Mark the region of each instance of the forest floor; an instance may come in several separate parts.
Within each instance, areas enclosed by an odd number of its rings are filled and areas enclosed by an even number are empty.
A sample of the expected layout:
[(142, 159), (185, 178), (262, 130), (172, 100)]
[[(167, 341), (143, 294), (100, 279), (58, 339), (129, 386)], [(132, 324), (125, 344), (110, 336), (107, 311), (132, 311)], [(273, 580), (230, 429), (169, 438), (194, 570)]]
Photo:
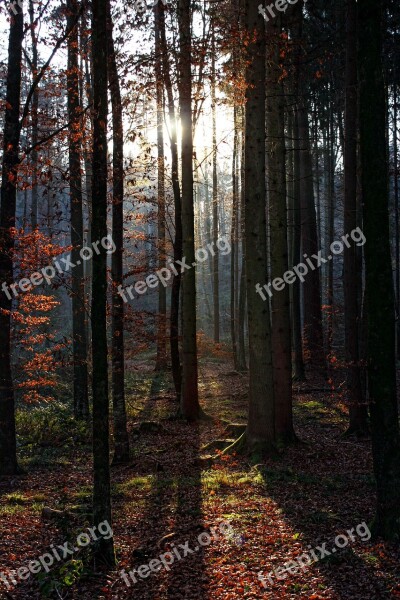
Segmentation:
[[(200, 361), (200, 399), (204, 410), (216, 419), (191, 426), (173, 418), (176, 408), (170, 377), (155, 372), (149, 359), (133, 361), (127, 381), (127, 396), (132, 456), (131, 465), (112, 467), (113, 525), (118, 567), (110, 573), (93, 572), (88, 549), (81, 549), (70, 559), (13, 586), (1, 598), (26, 599), (30, 598), (174, 600), (219, 599), (361, 599), (400, 598), (400, 548), (363, 539), (359, 535), (344, 548), (302, 569), (280, 572), (280, 580), (274, 573), (264, 589), (257, 573), (265, 575), (305, 552), (323, 546), (332, 551), (336, 536), (373, 519), (375, 492), (369, 442), (343, 438), (348, 414), (339, 390), (324, 391), (325, 383), (308, 381), (305, 389), (295, 388), (295, 429), (303, 444), (287, 448), (281, 455), (265, 460), (226, 455), (210, 465), (198, 458), (208, 453), (202, 448), (211, 441), (226, 437), (221, 420), (245, 423), (247, 377), (234, 373), (228, 361), (212, 356)], [(27, 474), (0, 483), (0, 574), (19, 569), (49, 550), (50, 545), (72, 542), (90, 523), (91, 475), (90, 443), (86, 429), (77, 427), (66, 417), (61, 427), (55, 410), (34, 422), (25, 412), (18, 416), (21, 463)], [(136, 569), (176, 547), (182, 558), (159, 572), (126, 585), (119, 571)], [(197, 536), (228, 520), (235, 533), (217, 538), (201, 548)], [(68, 512), (54, 520), (43, 520), (43, 506)], [(193, 551), (183, 558), (185, 542)], [(138, 429), (141, 422), (153, 423)]]

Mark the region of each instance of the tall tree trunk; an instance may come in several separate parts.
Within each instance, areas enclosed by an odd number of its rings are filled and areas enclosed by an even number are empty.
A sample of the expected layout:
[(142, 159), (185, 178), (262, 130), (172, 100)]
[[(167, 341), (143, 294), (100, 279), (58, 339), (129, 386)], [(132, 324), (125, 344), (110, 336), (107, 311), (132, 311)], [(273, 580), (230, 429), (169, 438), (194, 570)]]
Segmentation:
[(183, 273), (183, 290), (182, 313), (183, 322), (181, 411), (183, 416), (190, 421), (198, 419), (200, 415), (200, 407), (198, 399), (198, 377), (197, 354), (196, 325), (196, 294), (194, 220), (193, 171), (193, 144), (192, 121), (191, 44), (191, 13), (190, 0), (179, 0), (178, 7), (179, 37), (179, 48), (180, 52), (179, 61), (180, 79), (179, 86), (180, 112), (182, 128), (182, 150), (181, 154), (182, 168), (182, 218), (183, 256), (191, 267)]
[[(166, 216), (165, 199), (165, 170), (164, 147), (164, 136), (163, 132), (164, 124), (163, 95), (162, 52), (160, 34), (160, 26), (159, 22), (162, 9), (160, 6), (162, 2), (157, 2), (154, 8), (155, 28), (155, 66), (156, 88), (157, 120), (157, 141), (158, 163), (157, 178), (158, 176), (158, 269), (164, 269), (166, 265), (166, 235), (165, 220)], [(166, 343), (166, 289), (164, 285), (159, 285), (158, 290), (158, 298), (159, 302), (157, 326), (157, 347), (156, 370), (164, 370), (167, 366)]]
[[(38, 224), (38, 181), (37, 177), (38, 163), (38, 151), (36, 146), (38, 141), (38, 118), (39, 96), (39, 87), (36, 85), (32, 98), (31, 112), (32, 132), (32, 145), (33, 149), (31, 153), (32, 177), (31, 204), (31, 225), (32, 229), (36, 228)], [(32, 49), (32, 58), (31, 65), (33, 82), (38, 74), (38, 52), (36, 30), (34, 23), (35, 19), (34, 12), (34, 5), (33, 0), (29, 0), (29, 10), (31, 37)]]
[(231, 250), (230, 273), (230, 313), (231, 335), (234, 369), (238, 371), (238, 362), (237, 339), (236, 330), (237, 332), (237, 316), (238, 312), (236, 290), (238, 283), (237, 277), (238, 273), (237, 265), (238, 241), (237, 235), (238, 227), (238, 192), (237, 169), (238, 130), (237, 125), (237, 107), (235, 103), (233, 111), (234, 131), (232, 162), (232, 208), (231, 231)]
[[(269, 219), (271, 258), (271, 280), (280, 279), (288, 270), (287, 212), (286, 197), (284, 97), (282, 78), (281, 37), (281, 16), (267, 23), (268, 44), (267, 61), (268, 66), (266, 111), (267, 137)], [(271, 302), (272, 312), (272, 338), (274, 377), (275, 421), (275, 432), (278, 442), (286, 443), (294, 440), (292, 404), (291, 334), (290, 321), (290, 305), (289, 286), (284, 283), (283, 289), (273, 290)]]
[(261, 297), (257, 290), (265, 285), (267, 276), (266, 197), (265, 176), (265, 73), (266, 52), (264, 21), (258, 13), (257, 3), (252, 0), (245, 0), (245, 26), (251, 41), (247, 47), (246, 86), (245, 184), (245, 218), (246, 266), (250, 357), (249, 362), (249, 415), (247, 429), (245, 435), (246, 445), (250, 451), (269, 452), (275, 446), (275, 438), (271, 336), (269, 300)]
[[(112, 528), (111, 511), (109, 450), (109, 410), (106, 307), (107, 301), (107, 256), (106, 251), (101, 244), (99, 254), (95, 253), (93, 257), (92, 306), (92, 331), (93, 391), (93, 435), (94, 475), (93, 510), (94, 526), (106, 520)], [(93, 201), (92, 228), (92, 240), (102, 240), (107, 234), (107, 70), (107, 0), (92, 0), (92, 29), (93, 93), (93, 147), (92, 151), (93, 163), (92, 197)], [(101, 537), (95, 553), (98, 560), (113, 566), (115, 562), (113, 538)]]
[(374, 469), (377, 485), (377, 506), (373, 532), (388, 540), (400, 537), (400, 444), (399, 419), (396, 390), (395, 335), (394, 294), (389, 235), (388, 201), (389, 197), (388, 180), (388, 161), (385, 131), (385, 118), (386, 110), (382, 60), (382, 6), (374, 0), (359, 0), (358, 5), (358, 53), (360, 89), (360, 149), (361, 153), (364, 229), (366, 240), (365, 249), (366, 285), (368, 320), (368, 377)]
[[(298, 90), (297, 109), (300, 155), (300, 190), (302, 254), (309, 257), (318, 252), (318, 242), (313, 180), (312, 160), (310, 144), (307, 95), (308, 91), (305, 79), (306, 74), (302, 64), (303, 59), (298, 50), (297, 67), (297, 76)], [(317, 268), (306, 273), (307, 281), (303, 286), (304, 312), (304, 339), (312, 366), (324, 370), (325, 364), (323, 341), (320, 283), (320, 272)], [(294, 36), (299, 45), (302, 39), (302, 23), (303, 19), (302, 6), (298, 5), (298, 20), (295, 27)]]
[(396, 71), (395, 73), (395, 79), (393, 95), (393, 102), (394, 106), (393, 111), (393, 142), (394, 164), (394, 177), (395, 223), (395, 242), (396, 286), (396, 295), (397, 319), (396, 323), (397, 353), (397, 358), (400, 358), (400, 218), (399, 214), (400, 210), (398, 170), (398, 132), (397, 127), (398, 103), (398, 92), (397, 88)]
[[(293, 151), (293, 196), (291, 204), (293, 219), (293, 232), (291, 250), (291, 268), (297, 265), (301, 262), (301, 221), (300, 198), (300, 146), (297, 109), (295, 109), (293, 117), (293, 138), (294, 142)], [(293, 377), (294, 381), (300, 382), (305, 380), (305, 371), (303, 355), (303, 351), (301, 313), (301, 304), (300, 283), (297, 277), (291, 287), (292, 301), (292, 340), (294, 357), (293, 362)]]
[[(348, 248), (344, 248), (344, 294), (345, 346), (347, 373), (347, 386), (349, 406), (349, 424), (348, 433), (365, 434), (368, 430), (368, 417), (367, 408), (363, 398), (360, 370), (359, 335), (359, 324), (361, 317), (359, 304), (357, 247), (353, 244)], [(356, 0), (347, 0), (346, 31), (346, 47), (345, 96), (346, 100), (345, 109), (344, 173), (345, 184), (344, 203), (344, 233), (347, 234), (357, 228), (357, 5)]]
[(13, 260), (14, 240), (12, 231), (15, 226), (15, 220), (19, 157), (20, 127), (19, 119), (20, 109), (22, 48), (23, 36), (23, 12), (21, 3), (16, 6), (16, 14), (11, 18), (9, 39), (6, 99), (4, 124), (0, 219), (0, 278), (3, 283), (0, 295), (0, 475), (14, 475), (18, 470), (16, 452), (15, 412), (14, 401), (14, 391), (11, 364), (11, 321), (12, 297), (10, 291), (4, 286), (12, 284), (13, 278)]
[(123, 163), (123, 121), (121, 95), (114, 46), (110, 0), (107, 0), (107, 25), (108, 75), (111, 95), (113, 134), (113, 192), (112, 215), (112, 237), (116, 248), (112, 256), (112, 391), (113, 403), (114, 449), (113, 464), (122, 463), (129, 461), (129, 440), (127, 426), (124, 379), (125, 371), (124, 338), (124, 302), (118, 291), (119, 286), (123, 286), (123, 248), (124, 244), (123, 233), (124, 170)]
[(213, 260), (213, 298), (214, 320), (214, 341), (219, 344), (220, 338), (220, 317), (219, 280), (219, 256), (217, 244), (218, 236), (218, 189), (217, 166), (217, 151), (216, 128), (216, 84), (215, 55), (215, 28), (214, 19), (212, 16), (213, 21), (211, 25), (212, 30), (211, 51), (211, 98), (212, 120), (212, 171), (213, 193), (212, 209), (213, 219), (213, 247), (214, 251)]
[(238, 319), (238, 369), (241, 373), (247, 371), (246, 356), (245, 331), (246, 311), (246, 263), (245, 240), (245, 150), (245, 109), (243, 105), (242, 109), (241, 142), (240, 180), (241, 178), (240, 203), (240, 215), (239, 219), (240, 227), (240, 236), (242, 251), (241, 268), (240, 281), (238, 282), (239, 288)]
[[(164, 5), (158, 2), (159, 10), (159, 21), (161, 48), (163, 60), (163, 75), (167, 96), (170, 131), (171, 159), (171, 175), (174, 199), (175, 227), (174, 254), (174, 261), (175, 265), (182, 260), (182, 204), (179, 177), (178, 149), (177, 134), (177, 126), (172, 84), (170, 75), (167, 44), (166, 42)], [(182, 384), (182, 373), (179, 346), (179, 315), (181, 280), (181, 272), (178, 268), (173, 277), (171, 292), (170, 327), (170, 344), (172, 373), (178, 401), (180, 400)]]
[(81, 135), (82, 118), (79, 91), (78, 34), (77, 22), (79, 9), (77, 0), (67, 0), (67, 28), (71, 30), (68, 40), (68, 63), (67, 76), (68, 98), (68, 118), (70, 123), (69, 144), (69, 151), (71, 226), (71, 243), (72, 247), (71, 258), (72, 262), (75, 266), (71, 273), (72, 279), (72, 324), (73, 330), (74, 414), (76, 419), (87, 419), (89, 415), (88, 384), (86, 323), (84, 269), (80, 255), (80, 251), (84, 245), (83, 234), (83, 211), (81, 165), (82, 140)]

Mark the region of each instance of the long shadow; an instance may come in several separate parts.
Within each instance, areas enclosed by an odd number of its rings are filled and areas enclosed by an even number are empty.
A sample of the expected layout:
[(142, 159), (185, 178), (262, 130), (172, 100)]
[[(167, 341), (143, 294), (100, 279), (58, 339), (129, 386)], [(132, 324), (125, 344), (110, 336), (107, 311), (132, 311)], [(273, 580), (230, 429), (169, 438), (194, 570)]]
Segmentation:
[[(313, 437), (312, 446), (304, 450), (297, 448), (289, 449), (282, 461), (260, 468), (266, 488), (266, 496), (274, 500), (282, 512), (282, 516), (292, 527), (305, 553), (315, 549), (318, 559), (322, 553), (316, 548), (325, 543), (330, 554), (307, 568), (304, 574), (300, 568), (296, 573), (286, 572), (284, 579), (280, 580), (273, 574), (272, 581), (266, 581), (266, 592), (273, 592), (278, 595), (285, 589), (294, 593), (306, 583), (313, 570), (318, 570), (325, 580), (327, 588), (331, 588), (339, 599), (364, 598), (373, 600), (392, 597), (390, 590), (396, 577), (394, 570), (392, 577), (377, 576), (373, 568), (376, 558), (368, 541), (362, 542), (361, 537), (366, 540), (365, 529), (359, 529), (361, 536), (354, 531), (355, 541), (351, 541), (342, 549), (336, 548), (335, 537), (348, 531), (364, 522), (368, 525), (373, 516), (374, 492), (368, 457), (365, 446), (369, 442), (355, 443), (354, 454), (350, 458), (347, 443), (319, 429), (320, 438)], [(273, 565), (275, 569), (295, 557), (289, 555), (282, 563)], [(262, 565), (262, 571), (265, 577), (272, 568)], [(302, 466), (299, 470), (299, 452), (304, 452)], [(397, 579), (400, 574), (397, 569)]]
[[(136, 583), (128, 579), (131, 585), (127, 590), (127, 597), (145, 600), (174, 600), (206, 597), (205, 592), (206, 582), (203, 577), (204, 563), (204, 555), (197, 538), (204, 530), (202, 513), (201, 474), (200, 463), (196, 460), (200, 453), (200, 425), (189, 425), (182, 421), (164, 419), (161, 422), (163, 429), (162, 433), (152, 432), (141, 434), (141, 439), (146, 445), (146, 456), (152, 456), (146, 473), (150, 473), (152, 484), (140, 522), (132, 530), (132, 537), (136, 542), (131, 557), (130, 572), (164, 555), (164, 566), (156, 572), (156, 565), (153, 572), (142, 578), (135, 572)], [(162, 388), (166, 377), (157, 373), (154, 377), (148, 401), (139, 416), (140, 421), (153, 419), (157, 406), (152, 399)], [(196, 551), (187, 553), (187, 541), (191, 550), (198, 547)], [(175, 404), (171, 404), (171, 414), (176, 409)]]

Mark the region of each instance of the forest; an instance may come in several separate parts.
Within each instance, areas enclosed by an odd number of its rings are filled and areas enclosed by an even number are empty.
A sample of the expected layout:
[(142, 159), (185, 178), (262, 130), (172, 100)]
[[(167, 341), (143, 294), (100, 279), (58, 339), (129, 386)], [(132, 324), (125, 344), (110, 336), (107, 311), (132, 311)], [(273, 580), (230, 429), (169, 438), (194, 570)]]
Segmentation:
[(372, 600), (400, 598), (400, 443), (398, 378), (400, 365), (400, 8), (398, 0), (278, 0), (268, 3), (259, 0), (0, 0), (0, 600), (241, 600)]

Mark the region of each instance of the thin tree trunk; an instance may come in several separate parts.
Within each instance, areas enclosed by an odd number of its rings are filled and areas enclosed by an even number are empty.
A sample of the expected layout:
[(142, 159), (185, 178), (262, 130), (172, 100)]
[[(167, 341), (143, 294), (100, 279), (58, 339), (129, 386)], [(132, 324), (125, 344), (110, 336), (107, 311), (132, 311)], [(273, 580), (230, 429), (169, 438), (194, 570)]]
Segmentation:
[(122, 463), (129, 461), (129, 440), (127, 428), (127, 423), (124, 380), (125, 376), (124, 329), (124, 302), (117, 289), (123, 285), (123, 223), (124, 179), (123, 156), (124, 151), (123, 142), (123, 121), (121, 95), (114, 46), (110, 0), (107, 1), (108, 71), (112, 109), (113, 139), (113, 192), (112, 215), (112, 236), (115, 246), (115, 250), (112, 255), (112, 384), (114, 439), (114, 451), (113, 464)]
[[(365, 434), (368, 430), (368, 417), (367, 408), (364, 402), (360, 374), (359, 324), (361, 313), (358, 301), (359, 297), (358, 259), (356, 246), (352, 243), (349, 248), (344, 248), (344, 294), (345, 346), (347, 373), (347, 386), (349, 406), (349, 424), (348, 433)], [(345, 95), (346, 99), (345, 112), (344, 168), (345, 189), (344, 198), (344, 231), (347, 235), (357, 227), (357, 7), (356, 0), (347, 0), (346, 33), (346, 69), (345, 76), (346, 84)]]
[(189, 421), (197, 420), (200, 415), (200, 407), (198, 399), (198, 377), (197, 354), (196, 325), (196, 295), (194, 223), (193, 170), (193, 145), (192, 118), (191, 45), (191, 13), (190, 0), (179, 0), (178, 7), (179, 39), (179, 48), (180, 52), (179, 61), (180, 78), (179, 85), (180, 111), (182, 130), (182, 150), (181, 154), (182, 168), (182, 223), (183, 255), (187, 263), (191, 268), (183, 273), (183, 289), (182, 312), (183, 324), (181, 413)]
[(23, 12), (21, 3), (16, 6), (17, 13), (11, 18), (9, 40), (7, 82), (4, 123), (0, 219), (0, 278), (3, 283), (0, 295), (0, 475), (14, 475), (18, 470), (16, 448), (14, 393), (11, 364), (11, 321), (12, 297), (10, 291), (6, 288), (6, 284), (10, 285), (13, 280), (13, 258), (14, 240), (12, 231), (15, 226), (15, 221), (19, 156), (20, 128), (19, 118), (20, 112), (21, 76), (23, 29)]
[(216, 84), (215, 55), (215, 27), (214, 22), (211, 25), (212, 30), (211, 51), (211, 98), (212, 120), (212, 171), (213, 193), (212, 211), (213, 217), (213, 247), (214, 251), (213, 260), (213, 297), (214, 319), (214, 341), (219, 344), (220, 338), (220, 318), (219, 281), (219, 256), (217, 244), (218, 236), (218, 190), (217, 167), (217, 152), (216, 129)]
[(239, 286), (238, 321), (238, 369), (241, 373), (247, 371), (246, 356), (245, 330), (246, 316), (246, 262), (245, 239), (245, 108), (242, 106), (242, 124), (241, 131), (242, 135), (241, 154), (241, 161), (240, 174), (241, 180), (240, 203), (240, 237), (242, 249), (241, 270)]
[[(163, 95), (162, 52), (160, 34), (160, 14), (163, 9), (160, 6), (161, 2), (157, 2), (154, 8), (155, 28), (155, 66), (156, 88), (157, 120), (157, 141), (158, 163), (157, 178), (158, 176), (158, 269), (165, 269), (166, 263), (166, 241), (165, 237), (166, 233), (165, 224), (166, 211), (165, 204), (165, 170), (164, 147), (164, 136), (163, 132), (164, 124)], [(158, 290), (158, 297), (159, 303), (157, 325), (157, 348), (156, 369), (157, 371), (166, 369), (167, 365), (166, 344), (166, 289), (164, 285), (159, 285)]]
[(237, 340), (236, 332), (237, 328), (237, 314), (236, 287), (238, 286), (237, 275), (237, 254), (238, 250), (237, 246), (238, 242), (237, 237), (238, 207), (238, 193), (237, 170), (237, 153), (238, 141), (237, 118), (237, 107), (235, 103), (233, 112), (234, 128), (234, 135), (232, 161), (232, 208), (231, 231), (231, 238), (230, 289), (230, 312), (231, 334), (234, 369), (238, 371)]
[(385, 117), (386, 109), (382, 59), (382, 6), (374, 0), (362, 0), (358, 5), (358, 54), (360, 89), (360, 144), (362, 171), (363, 206), (365, 245), (366, 285), (368, 320), (368, 384), (371, 416), (372, 450), (377, 489), (377, 505), (373, 533), (387, 540), (394, 540), (400, 536), (400, 444), (399, 419), (396, 390), (395, 334), (394, 295), (391, 259), (388, 208), (389, 193), (388, 184), (388, 164)]
[(87, 419), (89, 415), (86, 326), (84, 270), (83, 263), (80, 256), (80, 251), (84, 245), (83, 234), (83, 211), (81, 165), (82, 140), (81, 135), (82, 116), (79, 95), (78, 37), (78, 26), (73, 26), (77, 21), (78, 9), (79, 9), (77, 0), (67, 0), (67, 27), (72, 29), (68, 39), (68, 63), (67, 76), (68, 98), (68, 117), (70, 124), (69, 147), (69, 164), (70, 176), (69, 180), (71, 216), (71, 260), (75, 266), (71, 273), (72, 279), (72, 312), (73, 344), (73, 362), (74, 414), (76, 419)]
[[(291, 205), (293, 217), (293, 233), (291, 251), (291, 268), (297, 265), (301, 262), (301, 221), (300, 198), (300, 146), (297, 109), (293, 116), (293, 138), (294, 142), (293, 153), (293, 196)], [(293, 362), (293, 377), (294, 381), (300, 382), (305, 380), (305, 371), (303, 355), (301, 312), (301, 304), (300, 283), (297, 277), (291, 287), (292, 301), (292, 340), (294, 357)]]
[[(36, 228), (38, 224), (38, 181), (37, 177), (38, 163), (38, 151), (36, 145), (38, 141), (38, 117), (39, 95), (39, 87), (36, 85), (32, 98), (31, 112), (32, 132), (32, 145), (33, 149), (31, 153), (32, 179), (31, 202), (31, 225), (32, 229)], [(29, 0), (29, 9), (32, 51), (32, 58), (31, 65), (33, 82), (38, 74), (38, 54), (36, 28), (34, 25), (34, 5), (33, 0)]]
[[(107, 521), (112, 528), (111, 511), (109, 450), (109, 409), (106, 306), (107, 302), (107, 256), (106, 251), (101, 244), (99, 254), (94, 253), (93, 260), (92, 301), (92, 331), (93, 391), (93, 432), (94, 478), (93, 511), (94, 525), (98, 526), (100, 522)], [(93, 178), (92, 185), (93, 203), (92, 226), (92, 240), (102, 240), (107, 234), (107, 69), (107, 0), (93, 0), (92, 29), (93, 93)], [(111, 566), (115, 565), (113, 537), (107, 538), (101, 537), (95, 549), (95, 555), (98, 560)]]
[[(177, 127), (172, 85), (169, 68), (168, 51), (166, 40), (164, 5), (158, 4), (160, 10), (159, 21), (161, 44), (161, 48), (163, 60), (163, 75), (167, 94), (170, 132), (171, 158), (171, 174), (174, 198), (175, 226), (174, 255), (174, 260), (175, 264), (182, 259), (182, 205), (179, 178), (178, 150), (177, 139)], [(181, 273), (179, 268), (174, 274), (171, 291), (170, 334), (171, 365), (174, 383), (178, 401), (180, 402), (182, 382), (182, 372), (180, 359), (179, 342), (179, 315), (181, 280)]]

